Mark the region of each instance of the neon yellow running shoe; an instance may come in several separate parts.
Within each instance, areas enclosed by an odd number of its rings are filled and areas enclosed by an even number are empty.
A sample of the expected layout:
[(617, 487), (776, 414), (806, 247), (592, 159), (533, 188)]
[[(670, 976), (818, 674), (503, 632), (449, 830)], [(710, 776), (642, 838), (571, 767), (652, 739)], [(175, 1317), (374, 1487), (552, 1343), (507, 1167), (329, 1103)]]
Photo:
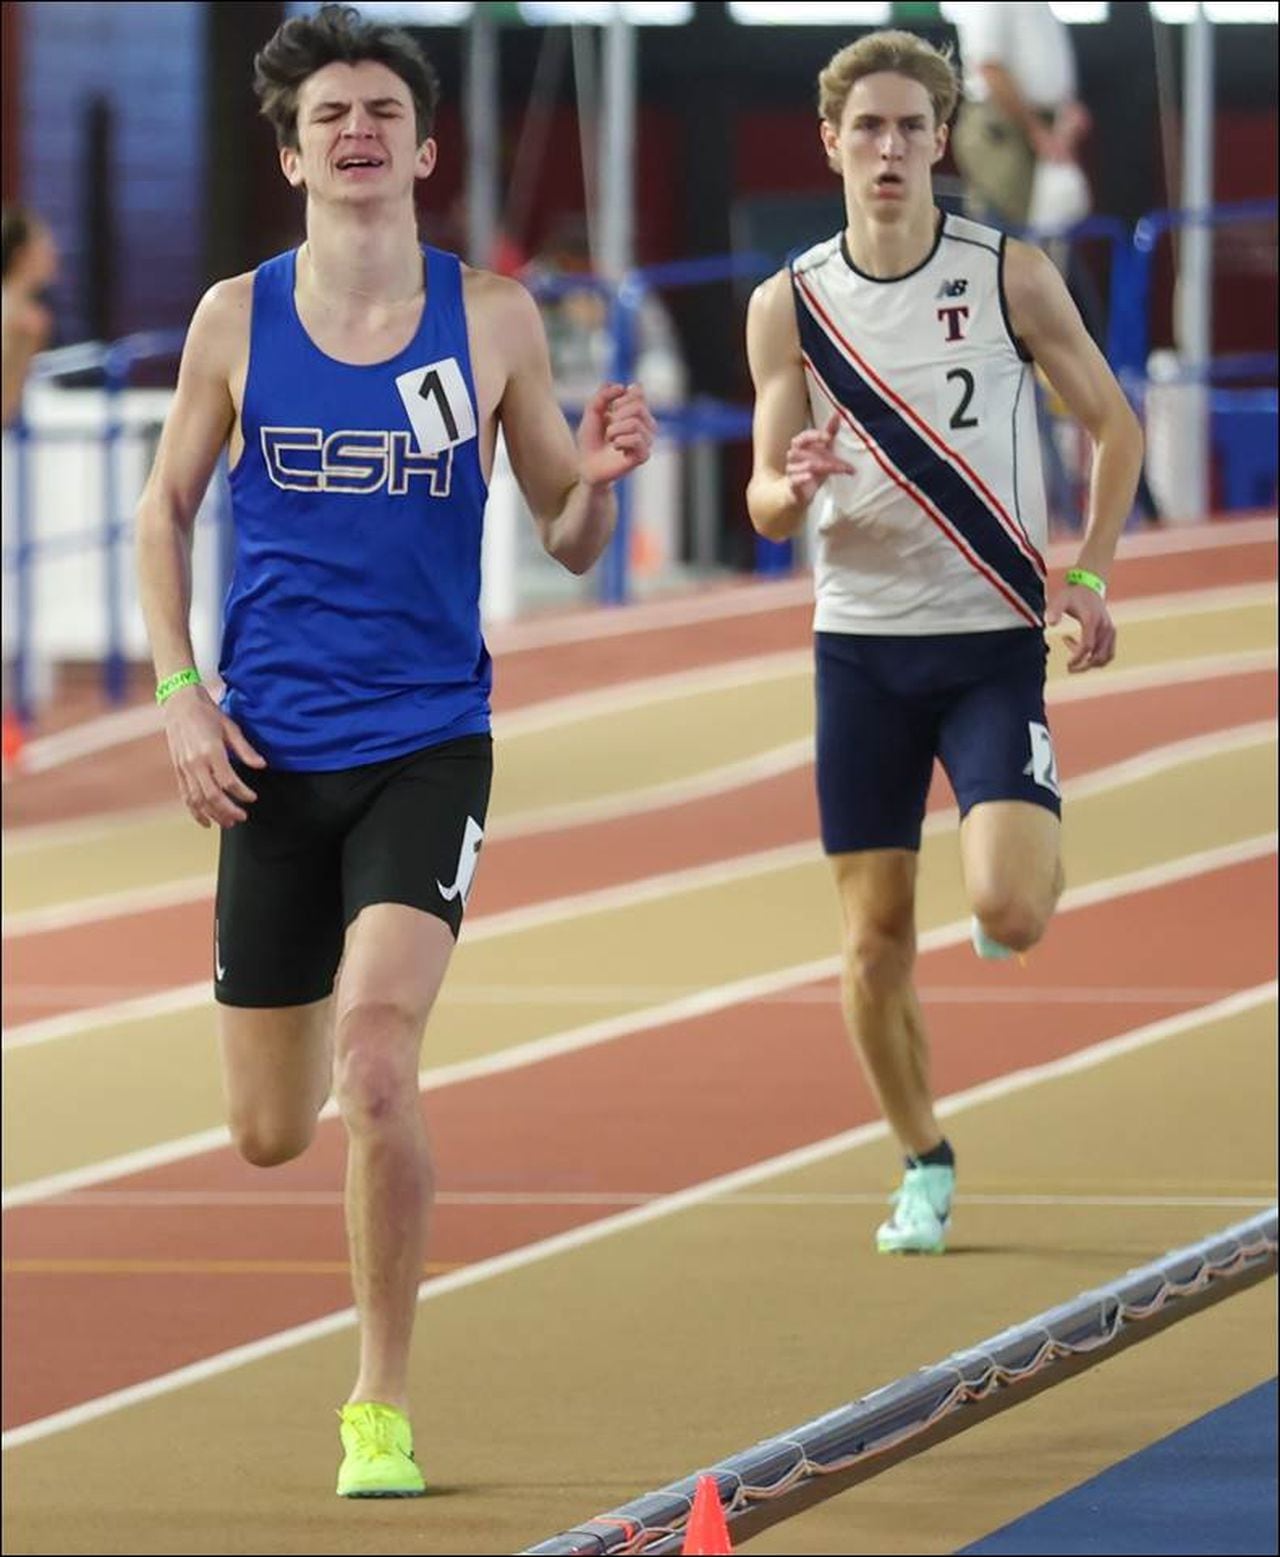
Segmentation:
[(413, 1457), (412, 1432), (408, 1418), (396, 1408), (373, 1402), (361, 1402), (343, 1406), (338, 1413), (341, 1421), (340, 1433), (345, 1455), (339, 1471), (336, 1490), (339, 1496), (357, 1498), (421, 1496), (425, 1493), (425, 1481)]

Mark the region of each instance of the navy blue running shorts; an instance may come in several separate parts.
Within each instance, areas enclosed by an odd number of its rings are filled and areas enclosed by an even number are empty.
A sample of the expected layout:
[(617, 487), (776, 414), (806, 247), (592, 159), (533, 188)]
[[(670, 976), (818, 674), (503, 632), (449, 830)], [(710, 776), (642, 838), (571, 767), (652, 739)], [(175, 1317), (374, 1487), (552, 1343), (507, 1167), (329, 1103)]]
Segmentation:
[(935, 756), (948, 775), (962, 818), (978, 802), (1023, 800), (1061, 814), (1060, 791), (1043, 698), (1047, 650), (1042, 632), (1032, 627), (999, 631), (917, 637), (815, 633), (817, 726), (816, 772), (823, 847), (828, 854), (889, 848), (918, 851)]
[(445, 920), (456, 939), (481, 848), (492, 774), (492, 742), (488, 734), (462, 737), (395, 758), (340, 771), (257, 770), (234, 764), (258, 798), (245, 806), (249, 820), (221, 832), (214, 938), (215, 999), (229, 1006), (266, 1008), (310, 1004), (332, 992), (347, 929), (363, 907), (383, 903), (405, 904)]

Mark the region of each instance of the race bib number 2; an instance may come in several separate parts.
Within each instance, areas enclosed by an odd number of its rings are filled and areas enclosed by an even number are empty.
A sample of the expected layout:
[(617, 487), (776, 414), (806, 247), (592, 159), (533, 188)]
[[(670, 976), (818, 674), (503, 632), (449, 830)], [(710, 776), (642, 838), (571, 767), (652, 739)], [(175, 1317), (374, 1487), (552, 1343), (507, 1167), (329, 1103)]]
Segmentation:
[(424, 366), (420, 366), (398, 376), (395, 382), (416, 437), (419, 452), (424, 455), (434, 455), (476, 437), (475, 410), (457, 359), (452, 357)]

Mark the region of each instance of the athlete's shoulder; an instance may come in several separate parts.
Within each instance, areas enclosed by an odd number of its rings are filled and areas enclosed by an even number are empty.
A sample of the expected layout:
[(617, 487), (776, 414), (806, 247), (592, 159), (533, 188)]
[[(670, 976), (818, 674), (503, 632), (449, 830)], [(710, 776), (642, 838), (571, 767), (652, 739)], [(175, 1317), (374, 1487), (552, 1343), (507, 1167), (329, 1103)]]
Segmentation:
[(197, 309), (213, 316), (226, 323), (252, 310), (256, 271), (249, 271), (222, 279), (212, 284), (203, 295)]
[(841, 234), (838, 233), (819, 242), (789, 254), (787, 258), (787, 267), (789, 272), (796, 275), (808, 273), (820, 268), (840, 257)]
[(233, 363), (243, 355), (247, 345), (252, 316), (254, 284), (254, 272), (247, 272), (215, 282), (209, 287), (199, 301), (192, 317), (186, 341), (186, 356), (197, 356), (208, 365)]
[(958, 244), (983, 249), (998, 257), (1005, 239), (1004, 235), (997, 229), (986, 224), (947, 211), (944, 216), (939, 239), (940, 246), (948, 244)]
[(469, 310), (473, 305), (493, 310), (517, 310), (536, 305), (528, 288), (518, 279), (459, 261), (463, 291)]
[(753, 290), (749, 302), (749, 310), (756, 313), (770, 313), (783, 306), (790, 307), (791, 279), (790, 268), (785, 266), (759, 282)]
[(1074, 307), (1060, 273), (1051, 258), (1035, 245), (1010, 239), (1006, 246), (1002, 275), (1002, 289), (1012, 328), (1019, 337), (1029, 338), (1039, 333), (1044, 327), (1073, 313)]
[(462, 294), (469, 330), (481, 343), (499, 348), (507, 360), (545, 337), (538, 305), (528, 288), (518, 279), (461, 263)]

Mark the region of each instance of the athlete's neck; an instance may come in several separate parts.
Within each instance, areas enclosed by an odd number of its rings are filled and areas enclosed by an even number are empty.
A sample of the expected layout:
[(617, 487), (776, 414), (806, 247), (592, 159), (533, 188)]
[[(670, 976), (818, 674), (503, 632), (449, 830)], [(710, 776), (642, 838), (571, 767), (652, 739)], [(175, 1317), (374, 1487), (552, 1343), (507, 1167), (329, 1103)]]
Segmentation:
[(308, 208), (307, 236), (298, 256), (298, 286), (330, 305), (373, 305), (388, 307), (420, 301), (424, 287), (423, 260), (412, 206), (384, 215), (365, 210)]
[(934, 246), (943, 215), (931, 202), (918, 211), (892, 222), (873, 221), (858, 210), (851, 211), (844, 236), (849, 256), (859, 270), (878, 279), (891, 279), (911, 272), (925, 260)]

